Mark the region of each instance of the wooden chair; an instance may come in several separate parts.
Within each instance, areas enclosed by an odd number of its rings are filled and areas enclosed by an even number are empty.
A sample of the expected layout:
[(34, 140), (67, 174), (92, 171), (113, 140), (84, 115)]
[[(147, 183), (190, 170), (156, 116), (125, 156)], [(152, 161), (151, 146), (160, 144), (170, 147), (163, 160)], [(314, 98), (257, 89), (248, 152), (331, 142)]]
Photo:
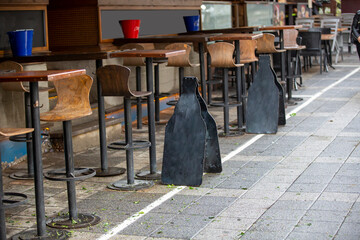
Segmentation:
[[(187, 44), (183, 43), (172, 43), (174, 44), (167, 45), (164, 49), (171, 50), (186, 50), (186, 54), (177, 56), (171, 57), (168, 58), (167, 67), (178, 67), (179, 69), (179, 93), (181, 96), (182, 90), (182, 80), (184, 77), (184, 68), (187, 67), (197, 67), (201, 64), (195, 64), (191, 63), (189, 57), (190, 59), (191, 46)], [(177, 100), (173, 101), (170, 101), (166, 104), (171, 105), (175, 105), (177, 102)]]
[[(241, 98), (241, 94), (238, 87), (236, 92), (237, 96), (237, 101), (233, 103), (229, 103), (228, 82), (229, 75), (228, 77), (229, 68), (235, 68), (244, 66), (244, 64), (235, 64), (233, 57), (235, 47), (234, 45), (226, 42), (216, 42), (218, 43), (210, 44), (207, 46), (211, 59), (211, 67), (223, 68), (223, 102), (211, 103), (212, 106), (223, 107), (224, 121), (224, 131), (218, 136), (226, 136), (235, 135), (240, 133), (240, 129), (230, 132), (229, 123), (229, 107), (236, 106), (237, 108), (237, 117), (239, 129), (242, 126), (241, 121), (242, 115), (241, 117), (242, 112), (241, 105), (242, 107)], [(237, 78), (236, 83), (240, 87), (241, 80)]]
[[(286, 29), (283, 31), (284, 37), (284, 47), (287, 51), (288, 57), (288, 74), (287, 78), (295, 79), (294, 84), (295, 89), (297, 89), (297, 85), (296, 78), (299, 78), (300, 82), (299, 85), (303, 84), (302, 83), (302, 74), (301, 69), (300, 54), (300, 50), (302, 50), (306, 48), (306, 46), (302, 46), (298, 45), (298, 30), (294, 29)], [(292, 69), (291, 64), (295, 65)], [(292, 70), (291, 72), (289, 71)]]
[(338, 41), (338, 30), (340, 23), (340, 19), (338, 18), (323, 18), (325, 19), (321, 19), (321, 23), (320, 27), (323, 28), (331, 28), (331, 33), (335, 35), (335, 36), (332, 41), (331, 50), (331, 51), (336, 52), (335, 61), (336, 64), (338, 61), (339, 54), (341, 54), (342, 61), (343, 59), (343, 43)]
[[(26, 142), (27, 148), (27, 161), (28, 165), (27, 172), (16, 172), (10, 175), (10, 177), (16, 179), (20, 180), (25, 179), (33, 179), (34, 175), (33, 158), (32, 141), (32, 137), (30, 133), (25, 135), (14, 136), (10, 137), (10, 141), (22, 142)], [(2, 82), (1, 87), (6, 91), (17, 92), (24, 93), (25, 107), (25, 123), (27, 129), (32, 127), (30, 100), (30, 91), (29, 87), (22, 82)], [(5, 61), (0, 63), (0, 71), (12, 71), (19, 72), (23, 71), (23, 66), (17, 62), (11, 61)], [(49, 87), (39, 87), (39, 92), (46, 92), (51, 91), (55, 88)], [(42, 140), (45, 140), (49, 136), (46, 134), (42, 134)]]
[(118, 65), (107, 65), (97, 69), (97, 76), (102, 85), (102, 96), (113, 96), (124, 97), (125, 127), (125, 142), (115, 142), (108, 145), (109, 149), (122, 150), (126, 150), (127, 180), (122, 180), (112, 183), (109, 188), (117, 190), (132, 191), (150, 187), (154, 184), (152, 181), (140, 180), (134, 180), (134, 168), (133, 153), (134, 149), (146, 148), (150, 147), (150, 143), (146, 141), (133, 140), (132, 135), (131, 103), (131, 98), (139, 98), (149, 96), (152, 92), (132, 91), (129, 86), (129, 81), (130, 69), (126, 67)]
[(58, 96), (56, 106), (48, 112), (42, 113), (40, 115), (40, 120), (48, 122), (62, 122), (63, 124), (65, 164), (65, 169), (58, 169), (49, 171), (44, 174), (45, 178), (55, 181), (66, 181), (67, 183), (68, 200), (69, 208), (69, 215), (56, 217), (46, 222), (49, 227), (67, 229), (88, 227), (97, 224), (101, 219), (95, 215), (79, 213), (76, 204), (76, 198), (75, 181), (83, 180), (92, 177), (97, 173), (93, 168), (75, 168), (74, 165), (72, 138), (72, 120), (91, 115), (92, 111), (90, 106), (89, 97), (90, 89), (93, 81), (91, 77), (87, 75), (81, 75), (79, 76), (73, 77), (56, 81), (53, 82)]
[(352, 53), (352, 47), (350, 31), (351, 29), (353, 18), (355, 14), (356, 13), (341, 13), (341, 21), (340, 19), (341, 24), (340, 24), (342, 28), (347, 28), (347, 30), (343, 31), (342, 30), (342, 35), (341, 37), (343, 38), (342, 41), (345, 42), (348, 48), (348, 52), (351, 53)]
[[(27, 202), (27, 197), (25, 194), (12, 192), (4, 192), (3, 188), (2, 173), (1, 158), (0, 160), (0, 239), (7, 239), (6, 236), (6, 228), (5, 209), (12, 208), (25, 203)], [(8, 138), (12, 136), (16, 136), (26, 134), (33, 132), (33, 128), (0, 128), (0, 136)]]
[(298, 18), (295, 20), (295, 24), (297, 25), (301, 25), (304, 27), (301, 29), (306, 29), (313, 28), (314, 26), (314, 19), (312, 18)]

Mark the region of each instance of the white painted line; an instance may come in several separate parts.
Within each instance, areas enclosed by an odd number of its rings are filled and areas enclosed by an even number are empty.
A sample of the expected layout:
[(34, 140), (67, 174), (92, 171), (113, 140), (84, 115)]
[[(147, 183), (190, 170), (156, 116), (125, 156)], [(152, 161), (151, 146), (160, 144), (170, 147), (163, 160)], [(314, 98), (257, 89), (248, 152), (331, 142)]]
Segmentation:
[(292, 97), (297, 98), (309, 98), (313, 96), (314, 95), (294, 95), (293, 93)]
[(338, 64), (333, 67), (348, 67), (355, 68), (359, 66), (357, 65), (338, 65)]
[[(148, 213), (152, 210), (166, 201), (187, 187), (185, 186), (176, 186), (175, 189), (169, 192), (152, 203), (143, 209), (133, 215), (120, 224), (113, 228), (106, 234), (101, 236), (96, 240), (107, 240), (114, 236), (121, 231)], [(299, 111), (308, 105), (317, 98), (327, 91), (348, 78), (360, 70), (360, 68), (358, 68), (353, 71), (329, 86), (322, 90), (318, 93), (314, 95), (308, 100), (296, 108), (286, 115), (286, 119), (290, 118), (293, 114)], [(224, 157), (222, 160), (223, 163), (227, 161), (233, 157), (264, 136), (266, 134), (257, 134), (245, 143)]]

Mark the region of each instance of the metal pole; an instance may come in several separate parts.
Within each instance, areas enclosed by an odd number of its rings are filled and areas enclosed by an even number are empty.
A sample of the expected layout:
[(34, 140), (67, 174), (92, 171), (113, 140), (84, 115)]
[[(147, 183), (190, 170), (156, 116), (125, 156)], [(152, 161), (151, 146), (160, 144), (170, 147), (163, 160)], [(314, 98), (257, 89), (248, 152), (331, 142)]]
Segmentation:
[(153, 82), (153, 58), (147, 56), (146, 61), (146, 73), (147, 91), (151, 92), (147, 99), (148, 115), (148, 124), (149, 140), (151, 144), (150, 149), (149, 147), (150, 163), (150, 174), (156, 174), (156, 150), (155, 129), (155, 120), (154, 116), (155, 114), (154, 107), (154, 103)]
[(199, 49), (199, 55), (200, 69), (200, 73), (201, 89), (201, 93), (204, 100), (205, 102), (206, 100), (206, 84), (205, 73), (204, 56), (204, 44), (201, 42), (200, 41), (198, 45)]
[[(0, 164), (0, 204), (0, 239), (6, 239), (6, 228), (5, 217), (5, 213), (3, 201), (4, 195), (3, 188), (2, 173), (2, 169)], [(0, 157), (0, 162), (1, 164), (1, 155)]]
[[(104, 98), (101, 93), (102, 92), (101, 83), (100, 81), (97, 81), (97, 86), (98, 106), (98, 110), (99, 128), (100, 148), (101, 166), (101, 170), (106, 171), (108, 168), (107, 154), (106, 143), (106, 134), (105, 119), (105, 115)], [(97, 59), (96, 62), (96, 69), (100, 68), (102, 65), (102, 60)]]
[[(65, 162), (66, 166), (66, 175), (68, 178), (71, 177), (75, 177), (74, 172), (74, 161), (73, 157), (72, 136), (72, 128), (71, 121), (65, 121), (63, 122), (64, 144)], [(70, 220), (77, 219), (78, 217), (76, 202), (76, 196), (75, 181), (73, 180), (69, 180), (71, 181), (67, 181), (68, 204), (69, 210), (69, 214)]]
[[(27, 143), (26, 141), (27, 149), (27, 156), (28, 174), (29, 176), (33, 176), (34, 174), (34, 164), (33, 149), (32, 151), (33, 146), (31, 138), (31, 134), (33, 133), (29, 133), (25, 135), (27, 136), (26, 137)], [(32, 128), (31, 115), (31, 98), (30, 93), (26, 92), (25, 92), (25, 112), (26, 128)]]
[[(137, 129), (142, 129), (142, 106), (141, 102), (142, 100), (141, 98), (137, 98), (137, 117)], [(137, 91), (141, 91), (141, 68), (142, 67), (138, 66), (136, 68), (136, 89)]]
[(133, 151), (132, 130), (131, 109), (131, 100), (128, 98), (124, 98), (125, 110), (125, 125), (126, 123), (125, 130), (125, 137), (126, 145), (128, 148), (126, 150), (126, 156), (127, 176), (127, 183), (130, 184), (134, 184), (134, 170), (133, 155)]
[(31, 112), (33, 128), (34, 128), (33, 135), (33, 143), (34, 165), (34, 175), (35, 197), (36, 210), (37, 230), (37, 234), (40, 238), (46, 235), (45, 212), (43, 180), (42, 153), (41, 148), (41, 135), (40, 120), (39, 101), (38, 82), (30, 82), (31, 106)]
[[(235, 75), (236, 73), (236, 89), (237, 103), (243, 103), (237, 107), (237, 119), (238, 129), (240, 130), (243, 126), (243, 115), (245, 115), (244, 109), (245, 110), (243, 101), (242, 100), (242, 86), (243, 86), (242, 82), (245, 81), (245, 78), (242, 78), (241, 75), (241, 68), (245, 68), (243, 67), (237, 67), (236, 70)], [(238, 64), (240, 63), (240, 42), (241, 41), (237, 40), (235, 42), (235, 53), (236, 51), (235, 59), (235, 63)]]
[(159, 87), (160, 89), (159, 78), (159, 64), (157, 64), (154, 66), (155, 86), (155, 91), (154, 95), (155, 101), (155, 121), (158, 122), (160, 121), (160, 104), (159, 100), (160, 96), (160, 92)]

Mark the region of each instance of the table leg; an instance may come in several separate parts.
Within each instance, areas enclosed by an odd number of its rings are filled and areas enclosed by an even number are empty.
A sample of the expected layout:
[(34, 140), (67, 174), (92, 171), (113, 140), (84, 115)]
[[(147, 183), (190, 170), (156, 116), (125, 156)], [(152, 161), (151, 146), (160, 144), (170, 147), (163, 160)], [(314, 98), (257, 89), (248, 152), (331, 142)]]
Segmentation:
[(206, 84), (205, 73), (204, 48), (204, 43), (200, 42), (198, 44), (199, 51), (199, 55), (200, 71), (200, 79), (201, 91), (202, 97), (206, 103)]
[(155, 112), (153, 84), (153, 58), (147, 56), (146, 61), (146, 79), (147, 91), (152, 93), (147, 97), (148, 119), (148, 125), (149, 141), (151, 145), (149, 149), (150, 165), (150, 171), (140, 172), (136, 174), (138, 179), (153, 180), (159, 180), (161, 177), (161, 173), (157, 172), (156, 159), (156, 150), (155, 127)]
[[(105, 115), (104, 98), (101, 93), (102, 92), (101, 83), (100, 81), (97, 81), (97, 85), (98, 107), (98, 114), (99, 128), (100, 150), (101, 168), (95, 168), (97, 177), (107, 177), (119, 175), (124, 173), (125, 169), (124, 168), (112, 167), (109, 168), (108, 166), (107, 151), (106, 134)], [(101, 60), (96, 60), (96, 69), (100, 68), (102, 65), (102, 60), (100, 59)]]
[[(241, 78), (241, 68), (237, 67), (235, 71), (236, 77), (236, 91), (237, 101), (240, 105), (241, 102), (241, 105), (237, 107), (237, 118), (238, 130), (242, 130), (243, 131), (245, 130), (244, 121), (245, 112), (246, 106), (245, 108), (246, 101), (245, 96), (243, 93), (242, 95), (243, 91), (242, 87), (246, 84), (244, 84), (245, 78)], [(235, 53), (236, 51), (235, 59), (235, 63), (238, 64), (240, 63), (240, 42), (239, 40), (235, 40)]]
[(38, 88), (38, 82), (30, 82), (31, 106), (32, 125), (34, 129), (32, 138), (33, 142), (34, 169), (34, 184), (35, 194), (36, 216), (37, 230), (32, 230), (21, 233), (13, 236), (12, 239), (53, 239), (53, 237), (59, 236), (59, 239), (67, 239), (67, 232), (60, 230), (46, 229), (45, 216), (44, 189), (43, 184), (43, 172), (42, 159), (41, 138), (40, 115), (39, 93)]

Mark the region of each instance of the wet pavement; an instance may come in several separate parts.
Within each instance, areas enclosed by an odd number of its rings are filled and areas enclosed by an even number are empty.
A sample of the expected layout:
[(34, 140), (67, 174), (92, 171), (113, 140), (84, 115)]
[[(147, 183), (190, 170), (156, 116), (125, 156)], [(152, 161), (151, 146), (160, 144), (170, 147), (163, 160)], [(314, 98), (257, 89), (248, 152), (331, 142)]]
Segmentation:
[[(204, 174), (202, 186), (196, 187), (162, 185), (159, 181), (151, 188), (134, 192), (123, 192), (108, 189), (107, 185), (120, 179), (126, 179), (126, 175), (104, 178), (95, 177), (76, 183), (77, 205), (80, 213), (93, 213), (101, 217), (101, 221), (98, 225), (80, 229), (71, 230), (71, 239), (128, 239), (132, 240), (153, 239), (194, 239), (198, 240), (219, 239), (252, 239), (257, 240), (276, 239), (299, 240), (328, 239), (345, 240), (360, 239), (360, 66), (357, 56), (345, 54), (344, 59), (327, 72), (320, 75), (318, 66), (314, 66), (307, 72), (303, 73), (303, 86), (293, 93), (294, 97), (302, 97), (304, 101), (299, 101), (297, 105), (286, 107), (287, 121), (286, 126), (279, 126), (277, 134), (247, 134), (237, 137), (219, 138), (223, 167), (223, 172), (219, 174)], [(35, 229), (35, 211), (33, 182), (29, 180), (14, 180), (7, 177), (10, 173), (26, 168), (27, 163), (23, 162), (4, 171), (4, 191), (14, 191), (27, 194), (30, 200), (27, 204), (6, 211), (6, 220), (8, 237), (25, 230)], [(50, 218), (67, 212), (67, 195), (65, 183), (44, 180), (46, 217)], [(99, 167), (100, 162), (99, 148), (92, 148), (74, 155), (76, 166)], [(43, 154), (44, 171), (64, 166), (62, 151)], [(134, 162), (136, 171), (149, 169), (148, 149), (135, 151)], [(156, 132), (158, 169), (161, 170), (165, 125), (158, 125)], [(109, 166), (125, 167), (125, 152), (108, 150)], [(222, 125), (222, 109), (209, 108), (218, 125)], [(134, 133), (135, 139), (147, 139), (147, 133)], [(236, 108), (231, 110), (230, 120), (236, 118)], [(124, 133), (119, 133), (120, 137), (124, 139)], [(170, 116), (165, 111), (162, 116)]]

